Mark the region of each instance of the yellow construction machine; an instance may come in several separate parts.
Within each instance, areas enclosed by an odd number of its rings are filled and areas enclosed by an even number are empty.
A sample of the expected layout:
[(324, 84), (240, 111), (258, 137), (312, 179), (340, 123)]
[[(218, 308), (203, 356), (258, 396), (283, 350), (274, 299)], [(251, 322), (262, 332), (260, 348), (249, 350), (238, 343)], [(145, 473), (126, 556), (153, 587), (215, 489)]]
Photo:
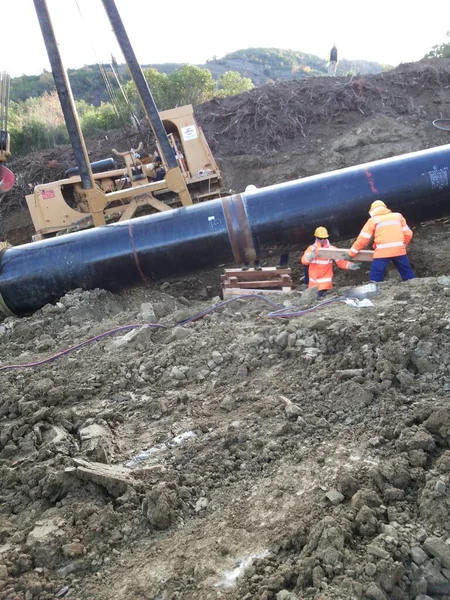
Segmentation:
[[(163, 211), (180, 206), (219, 197), (222, 186), (220, 171), (202, 131), (195, 119), (192, 106), (188, 105), (161, 112), (160, 116), (191, 198), (176, 193), (169, 188), (166, 176), (167, 169), (158, 141), (153, 152), (144, 152), (142, 144), (136, 149), (125, 152), (112, 151), (113, 157), (92, 163), (91, 167), (96, 185), (105, 195), (105, 204), (102, 210), (106, 223), (127, 220), (142, 212)], [(83, 191), (78, 167), (67, 169), (65, 179), (36, 186), (32, 194), (25, 196), (36, 233), (32, 240), (39, 240), (63, 233), (75, 231), (93, 226), (93, 218), (89, 204)]]
[(131, 218), (144, 208), (148, 211), (164, 211), (176, 206), (184, 206), (219, 196), (222, 184), (219, 170), (201, 129), (195, 121), (192, 106), (183, 106), (159, 113), (150, 90), (135, 55), (114, 0), (101, 0), (132, 77), (155, 140), (155, 147), (144, 152), (142, 146), (122, 152), (114, 151), (114, 157), (90, 164), (67, 73), (63, 65), (46, 0), (33, 0), (49, 58), (55, 83), (77, 166), (66, 171), (66, 178), (56, 182), (39, 185), (26, 198), (36, 232), (32, 239), (38, 240), (60, 234)]

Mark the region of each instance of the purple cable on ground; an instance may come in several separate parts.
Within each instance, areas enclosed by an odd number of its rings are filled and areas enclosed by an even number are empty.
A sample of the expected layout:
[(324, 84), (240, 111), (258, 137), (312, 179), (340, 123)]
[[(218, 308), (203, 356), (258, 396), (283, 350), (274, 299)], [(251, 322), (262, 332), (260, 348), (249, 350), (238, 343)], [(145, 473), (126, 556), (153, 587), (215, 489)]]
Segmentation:
[[(268, 317), (285, 318), (296, 317), (313, 311), (335, 302), (343, 300), (341, 297), (330, 299), (315, 306), (301, 311), (286, 312), (293, 307), (285, 307), (264, 296), (257, 294), (251, 294), (247, 295), (241, 295), (221, 302), (175, 325), (180, 327), (204, 317), (214, 311), (235, 301), (243, 299), (258, 299), (263, 301), (278, 309), (274, 312), (268, 313)], [(141, 327), (157, 328), (168, 329), (165, 325), (153, 323), (139, 323), (120, 326), (111, 330), (104, 332), (68, 348), (50, 357), (34, 362), (22, 364), (8, 365), (0, 367), (0, 372), (5, 371), (23, 368), (32, 368), (44, 365), (49, 363), (79, 349), (116, 333)]]
[(286, 307), (278, 311), (273, 312), (268, 314), (269, 317), (280, 318), (287, 318), (299, 316), (312, 312), (318, 309), (336, 302), (342, 301), (342, 297), (336, 297), (325, 301), (314, 306), (303, 310), (298, 311), (294, 311), (288, 312), (293, 307)]
[(191, 322), (193, 322), (218, 309), (228, 304), (241, 299), (259, 299), (264, 301), (274, 307), (279, 309), (283, 309), (282, 305), (278, 304), (266, 297), (258, 294), (250, 294), (248, 295), (240, 295), (230, 299), (221, 302), (177, 324), (177, 326), (183, 326)]
[(0, 367), (0, 372), (3, 371), (24, 368), (30, 368), (40, 366), (50, 362), (68, 354), (89, 344), (119, 332), (122, 331), (134, 329), (141, 327), (165, 328), (165, 326), (163, 325), (151, 323), (141, 323), (139, 324), (124, 325), (102, 333), (68, 348), (50, 357), (35, 362), (15, 365), (9, 365)]

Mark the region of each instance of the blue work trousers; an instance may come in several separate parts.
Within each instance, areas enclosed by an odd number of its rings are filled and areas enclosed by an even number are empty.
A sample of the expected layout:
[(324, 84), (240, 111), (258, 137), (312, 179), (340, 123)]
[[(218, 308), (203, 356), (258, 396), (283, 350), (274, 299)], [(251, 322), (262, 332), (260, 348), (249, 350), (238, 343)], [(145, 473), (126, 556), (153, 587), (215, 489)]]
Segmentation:
[(389, 263), (392, 261), (397, 269), (403, 281), (415, 278), (415, 274), (412, 270), (407, 254), (404, 255), (390, 258), (375, 258), (372, 262), (370, 272), (370, 277), (371, 281), (378, 282), (384, 281), (385, 273)]

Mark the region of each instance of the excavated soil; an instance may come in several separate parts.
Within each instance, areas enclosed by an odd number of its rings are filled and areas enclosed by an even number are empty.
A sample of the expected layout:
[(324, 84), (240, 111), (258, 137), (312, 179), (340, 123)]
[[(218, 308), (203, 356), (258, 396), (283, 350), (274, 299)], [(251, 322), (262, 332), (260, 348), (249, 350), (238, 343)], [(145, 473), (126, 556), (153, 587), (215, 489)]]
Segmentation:
[[(423, 277), (402, 284), (392, 270), (369, 307), (354, 307), (338, 299), (349, 294), (349, 286), (368, 281), (367, 270), (337, 273), (334, 301), (290, 319), (272, 316), (274, 308), (260, 299), (238, 300), (204, 314), (219, 302), (219, 269), (114, 295), (101, 290), (72, 292), (28, 318), (7, 318), (0, 326), (0, 600), (46, 600), (69, 597), (75, 600), (297, 600), (308, 598), (319, 600), (450, 600), (450, 304), (449, 223), (444, 220), (417, 227), (409, 254), (415, 271)], [(228, 187), (239, 190), (248, 183), (262, 185), (444, 143), (450, 135), (433, 129), (431, 119), (449, 116), (450, 62), (427, 61), (375, 76), (352, 79), (321, 79), (270, 86), (199, 108), (199, 118), (223, 167)], [(65, 148), (15, 161), (20, 186), (56, 178), (69, 164), (69, 150)], [(7, 198), (9, 235), (16, 243), (27, 241), (29, 230), (18, 195)], [(299, 284), (292, 295), (273, 298), (279, 303), (302, 310), (316, 306), (315, 298)], [(110, 140), (91, 142), (92, 159), (104, 157), (103, 148)], [(297, 255), (290, 255), (296, 282), (301, 278)]]
[[(43, 366), (2, 371), (0, 476), (2, 481), (0, 512), (0, 599), (48, 599), (67, 595), (79, 599), (266, 599), (369, 599), (450, 598), (450, 439), (449, 378), (450, 277), (417, 279), (400, 286), (394, 274), (368, 308), (355, 308), (338, 301), (296, 318), (284, 319), (268, 316), (272, 308), (260, 300), (238, 300), (182, 327), (175, 325), (201, 312), (219, 300), (198, 301), (200, 280), (191, 280), (187, 295), (179, 295), (173, 284), (114, 295), (104, 291), (74, 292), (26, 319), (9, 318), (0, 326), (2, 366), (54, 358)], [(165, 328), (139, 327), (122, 331), (59, 357), (57, 353), (121, 325), (156, 322)], [(304, 308), (315, 301), (296, 292), (283, 301)]]

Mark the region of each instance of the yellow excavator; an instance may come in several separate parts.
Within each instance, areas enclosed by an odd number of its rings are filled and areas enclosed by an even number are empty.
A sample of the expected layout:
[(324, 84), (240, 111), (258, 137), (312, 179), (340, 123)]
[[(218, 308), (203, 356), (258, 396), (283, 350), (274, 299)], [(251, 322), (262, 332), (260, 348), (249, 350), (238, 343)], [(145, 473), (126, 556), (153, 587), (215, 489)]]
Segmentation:
[(130, 218), (137, 215), (139, 211), (163, 211), (218, 197), (222, 187), (221, 175), (204, 135), (194, 118), (192, 106), (183, 106), (159, 113), (147, 83), (137, 60), (117, 9), (114, 0), (102, 0), (106, 12), (135, 84), (149, 124), (153, 132), (156, 147), (144, 152), (143, 146), (123, 152), (113, 151), (114, 157), (92, 163), (89, 160), (68, 78), (61, 59), (46, 0), (33, 0), (52, 69), (53, 76), (63, 112), (77, 166), (66, 171), (66, 179), (37, 186), (26, 199), (36, 232), (33, 237), (35, 241), (61, 234)]
[[(158, 141), (153, 152), (144, 151), (142, 143), (135, 149), (123, 152), (112, 149), (113, 157), (90, 163), (96, 186), (105, 193), (106, 202), (102, 210), (106, 223), (127, 220), (143, 212), (164, 211), (187, 204), (209, 200), (220, 196), (222, 183), (220, 171), (203, 133), (195, 119), (192, 106), (188, 105), (161, 112), (160, 116), (190, 196), (184, 197), (171, 190), (166, 179), (167, 166), (162, 159), (162, 153)], [(89, 204), (83, 192), (81, 178), (77, 167), (67, 169), (65, 179), (36, 186), (31, 194), (25, 196), (36, 233), (32, 236), (35, 241), (93, 226), (93, 219)], [(145, 193), (137, 195), (144, 183), (147, 187)]]

